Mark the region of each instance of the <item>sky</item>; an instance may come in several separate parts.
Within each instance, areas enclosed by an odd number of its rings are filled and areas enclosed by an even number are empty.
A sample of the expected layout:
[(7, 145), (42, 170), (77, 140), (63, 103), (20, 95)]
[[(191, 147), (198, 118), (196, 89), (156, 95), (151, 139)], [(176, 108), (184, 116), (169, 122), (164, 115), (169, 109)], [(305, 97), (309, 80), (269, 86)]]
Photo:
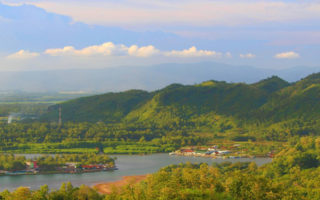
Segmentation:
[(320, 0), (314, 0), (187, 0), (17, 0), (0, 0), (0, 71), (7, 71), (50, 70), (48, 69), (102, 68), (138, 65), (152, 65), (166, 63), (188, 63), (209, 61), (237, 65), (248, 65), (261, 68), (282, 69), (293, 67), (319, 67), (320, 37)]

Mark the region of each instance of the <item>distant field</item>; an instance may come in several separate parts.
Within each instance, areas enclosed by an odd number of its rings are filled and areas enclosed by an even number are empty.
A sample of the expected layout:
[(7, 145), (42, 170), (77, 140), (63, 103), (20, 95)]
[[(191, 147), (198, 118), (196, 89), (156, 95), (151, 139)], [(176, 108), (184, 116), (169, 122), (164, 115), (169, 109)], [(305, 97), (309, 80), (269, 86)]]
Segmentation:
[(80, 94), (59, 93), (0, 93), (0, 104), (29, 103), (56, 103), (76, 98), (91, 95), (93, 94), (82, 93)]
[(6, 93), (0, 92), (0, 120), (7, 120), (9, 115), (13, 116), (15, 120), (30, 118), (36, 118), (41, 115), (47, 112), (49, 106), (69, 100), (80, 97), (85, 96), (90, 94), (79, 94), (57, 93)]

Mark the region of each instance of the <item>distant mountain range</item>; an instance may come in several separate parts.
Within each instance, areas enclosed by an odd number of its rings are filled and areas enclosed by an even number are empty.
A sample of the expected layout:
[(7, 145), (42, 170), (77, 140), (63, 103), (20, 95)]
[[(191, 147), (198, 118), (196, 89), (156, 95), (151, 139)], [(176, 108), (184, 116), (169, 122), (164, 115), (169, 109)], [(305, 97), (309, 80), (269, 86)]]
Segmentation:
[(6, 91), (17, 90), (25, 92), (51, 92), (68, 91), (72, 92), (76, 91), (93, 92), (115, 92), (128, 90), (132, 88), (150, 91), (162, 88), (172, 83), (191, 84), (195, 84), (207, 80), (212, 80), (232, 82), (238, 82), (253, 83), (271, 76), (275, 75), (289, 82), (294, 82), (312, 73), (320, 72), (320, 67), (301, 67), (279, 70), (256, 68), (248, 66), (234, 66), (225, 64), (210, 62), (201, 62), (203, 63), (181, 64), (163, 64), (151, 66), (119, 67), (100, 69), (85, 69), (63, 70), (39, 71), (0, 72), (0, 91)]
[(192, 124), (192, 127), (202, 126), (203, 124), (212, 125), (223, 118), (227, 117), (224, 124), (228, 124), (231, 120), (236, 119), (233, 123), (241, 121), (280, 122), (286, 120), (294, 119), (315, 120), (320, 119), (320, 73), (312, 74), (301, 80), (294, 83), (290, 83), (276, 76), (271, 77), (252, 84), (238, 83), (229, 83), (222, 81), (216, 81), (212, 80), (193, 85), (172, 84), (162, 89), (151, 92), (139, 90), (133, 90), (117, 93), (110, 93), (71, 100), (61, 104), (50, 107), (48, 113), (42, 116), (41, 120), (46, 121), (56, 121), (58, 117), (58, 113), (59, 107), (62, 107), (63, 121), (84, 122), (96, 122), (100, 121), (112, 123), (118, 123), (122, 122), (131, 123), (152, 123), (165, 125), (176, 124)]

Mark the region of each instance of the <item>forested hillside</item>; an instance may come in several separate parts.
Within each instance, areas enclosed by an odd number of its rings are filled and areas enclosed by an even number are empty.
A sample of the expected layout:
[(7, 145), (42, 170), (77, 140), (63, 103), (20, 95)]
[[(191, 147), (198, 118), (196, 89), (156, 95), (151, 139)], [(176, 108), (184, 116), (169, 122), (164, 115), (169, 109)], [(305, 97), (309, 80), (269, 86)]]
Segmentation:
[(318, 74), (313, 74), (275, 93), (272, 97), (260, 110), (265, 112), (263, 116), (270, 118), (277, 121), (290, 118), (301, 118), (314, 119), (319, 118), (320, 114), (320, 73), (316, 73)]
[[(259, 146), (251, 145), (256, 154), (264, 154), (277, 147), (272, 147), (267, 142), (287, 142), (294, 138), (304, 136), (318, 136), (320, 132), (320, 73), (309, 76), (295, 83), (289, 83), (277, 77), (272, 77), (253, 84), (235, 83), (229, 83), (218, 81), (209, 81), (194, 85), (187, 85), (173, 84), (158, 91), (150, 92), (135, 90), (118, 93), (110, 93), (88, 97), (84, 97), (52, 106), (40, 119), (10, 123), (2, 122), (0, 128), (0, 150), (4, 152), (55, 153), (70, 153), (95, 152), (97, 147), (107, 153), (139, 153), (168, 152), (187, 145), (206, 145), (223, 141), (262, 142), (266, 142), (266, 146)], [(60, 106), (62, 117), (62, 124), (58, 124)]]
[(239, 162), (237, 163), (225, 162), (219, 164), (215, 163), (211, 166), (205, 163), (199, 164), (193, 164), (189, 163), (176, 165), (172, 165), (162, 168), (158, 172), (148, 175), (145, 180), (137, 184), (131, 182), (121, 187), (114, 186), (110, 194), (102, 195), (92, 188), (83, 185), (79, 187), (74, 187), (69, 183), (63, 183), (59, 190), (50, 190), (46, 184), (37, 190), (31, 190), (25, 187), (21, 187), (11, 192), (7, 190), (0, 193), (0, 198), (8, 200), (23, 200), (27, 199), (36, 200), (76, 199), (101, 200), (121, 200), (125, 199), (130, 200), (180, 199), (189, 200), (199, 199), (208, 200), (316, 200), (320, 199), (320, 187), (319, 183), (320, 175), (320, 139), (313, 137), (303, 137), (292, 142), (284, 149), (276, 155), (272, 162), (259, 167), (253, 162)]
[(113, 122), (119, 123), (123, 122), (140, 123), (152, 122), (157, 124), (188, 123), (199, 121), (203, 121), (202, 118), (229, 118), (237, 121), (248, 122), (263, 122), (270, 121), (277, 122), (301, 117), (309, 119), (314, 119), (320, 116), (320, 105), (319, 101), (320, 97), (320, 72), (309, 76), (297, 82), (291, 84), (275, 76), (253, 84), (235, 83), (229, 83), (218, 81), (208, 81), (195, 85), (187, 85), (173, 84), (167, 87), (157, 91), (149, 92), (134, 90), (118, 93), (110, 93), (94, 96), (81, 98), (50, 107), (49, 112), (41, 117), (41, 121), (58, 121), (58, 110), (61, 105), (62, 110), (63, 121), (82, 122), (95, 122), (100, 121), (108, 123)]
[(63, 113), (63, 121), (89, 122), (95, 122), (99, 121), (108, 122), (118, 122), (122, 119), (131, 111), (147, 101), (153, 95), (147, 92), (138, 90), (129, 90), (131, 91), (116, 93), (110, 93), (88, 97), (84, 97), (77, 99), (69, 101), (65, 103), (55, 105), (49, 108), (49, 111), (46, 115), (42, 116), (42, 120), (47, 121), (57, 120), (59, 107), (61, 106)]

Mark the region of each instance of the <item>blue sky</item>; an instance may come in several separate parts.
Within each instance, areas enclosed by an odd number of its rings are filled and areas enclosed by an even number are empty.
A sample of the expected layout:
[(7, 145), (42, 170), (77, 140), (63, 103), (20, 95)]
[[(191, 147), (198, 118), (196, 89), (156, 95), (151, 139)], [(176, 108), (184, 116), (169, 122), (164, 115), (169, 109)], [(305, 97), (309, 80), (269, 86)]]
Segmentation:
[(66, 69), (73, 68), (96, 68), (113, 67), (125, 65), (149, 65), (163, 63), (184, 63), (206, 61), (211, 61), (239, 65), (251, 65), (257, 67), (270, 68), (274, 69), (301, 66), (319, 66), (320, 38), (320, 0), (285, 0), (281, 1), (273, 0), (269, 1), (253, 0), (109, 0), (15, 0), (0, 0), (0, 70)]

